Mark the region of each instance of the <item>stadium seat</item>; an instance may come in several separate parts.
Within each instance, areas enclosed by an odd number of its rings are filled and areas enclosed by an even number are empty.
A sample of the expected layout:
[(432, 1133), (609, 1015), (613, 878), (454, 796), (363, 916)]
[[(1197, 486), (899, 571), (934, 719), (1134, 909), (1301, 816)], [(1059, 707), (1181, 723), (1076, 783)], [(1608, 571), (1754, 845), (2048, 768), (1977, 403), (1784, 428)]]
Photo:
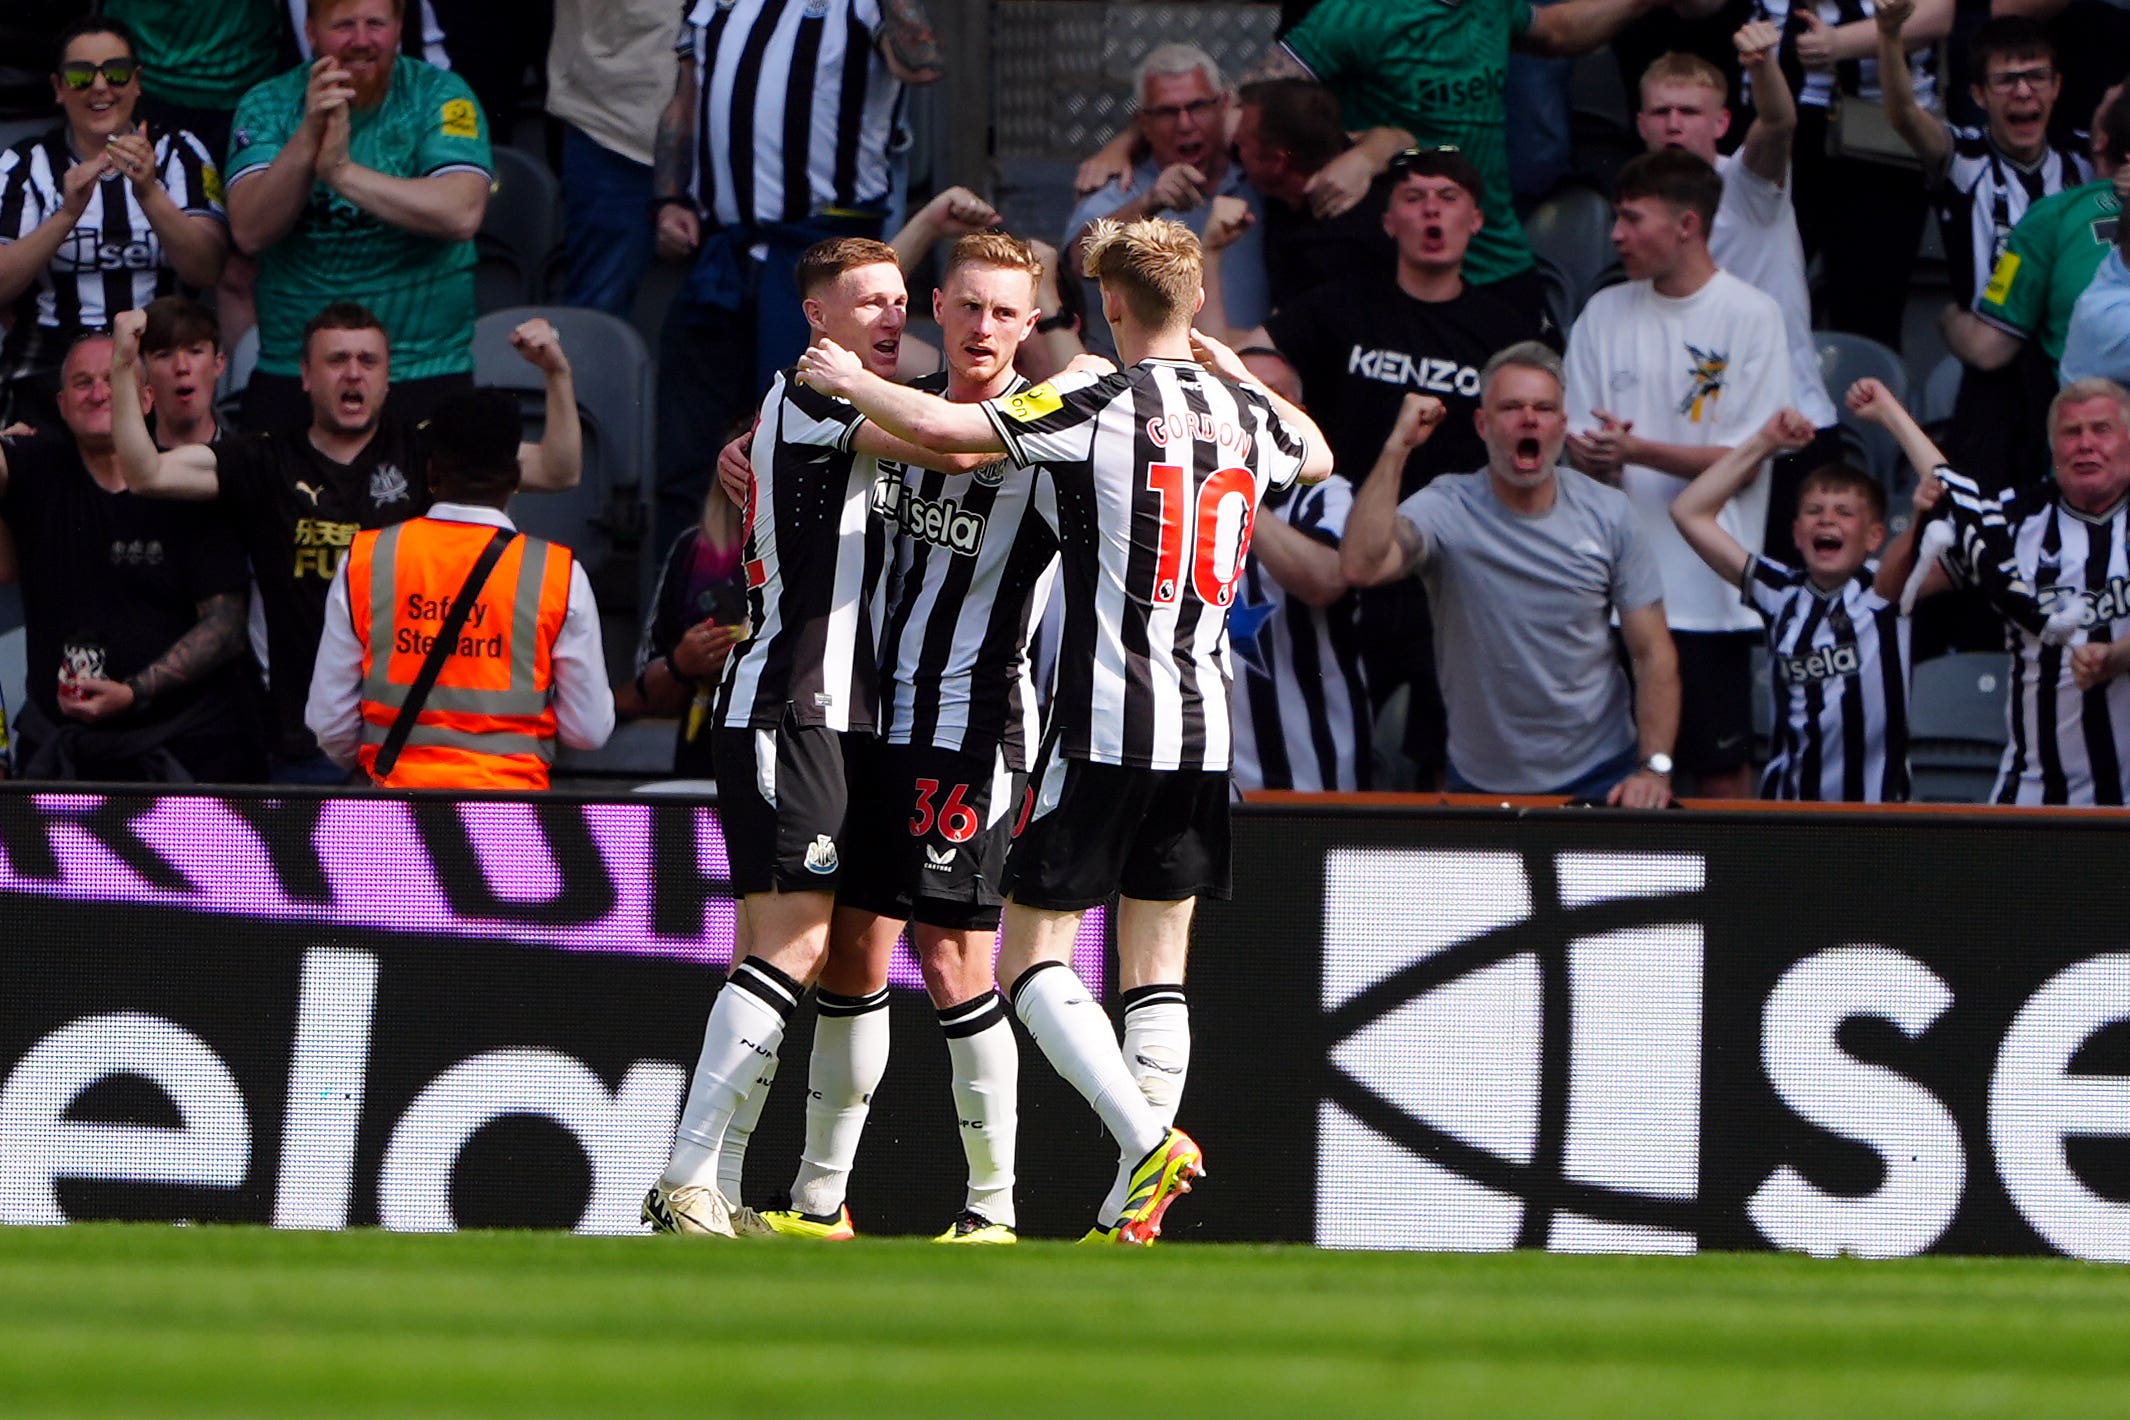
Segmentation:
[(590, 777), (653, 780), (672, 774), (676, 731), (670, 719), (647, 718), (619, 724), (605, 745), (596, 750), (582, 751), (560, 746), (552, 769), (557, 777), (581, 778)]
[(537, 157), (511, 146), (498, 146), (494, 149), (495, 183), (480, 230), (474, 238), (479, 262), (476, 270), (477, 310), (484, 313), (509, 307), (537, 303), (545, 298), (546, 277), (551, 253), (559, 239), (559, 181)]
[(233, 421), (259, 357), (260, 339), (258, 328), (254, 325), (242, 335), (228, 352), (224, 372), (218, 381), (215, 401), (217, 412)]
[(1947, 354), (1933, 367), (1926, 381), (1923, 396), (1914, 414), (1926, 429), (1945, 424), (1952, 418), (1964, 367), (1958, 356)]
[[(600, 571), (619, 542), (639, 537), (642, 524), (640, 489), (649, 470), (654, 442), (651, 357), (640, 336), (627, 322), (599, 311), (582, 308), (525, 306), (489, 312), (478, 319), (473, 340), (477, 382), (525, 393), (528, 437), (537, 438), (545, 423), (544, 376), (509, 347), (509, 333), (527, 318), (544, 317), (556, 327), (571, 363), (584, 433), (584, 472), (578, 487), (564, 494), (524, 494), (513, 500), (510, 512), (523, 530), (570, 547), (591, 574)], [(655, 575), (655, 557), (646, 573), (645, 578)]]
[(1866, 470), (1877, 476), (1889, 491), (1902, 486), (1901, 467), (1903, 462), (1897, 442), (1880, 428), (1849, 414), (1843, 403), (1848, 387), (1859, 378), (1877, 377), (1897, 399), (1907, 404), (1908, 374), (1898, 354), (1868, 337), (1837, 331), (1813, 331), (1812, 336), (1827, 391), (1834, 402), (1846, 442), (1858, 454)]
[(634, 785), (630, 792), (642, 794), (697, 797), (713, 803), (718, 797), (718, 782), (713, 779), (666, 779)]
[(1537, 273), (1543, 292), (1544, 310), (1554, 327), (1564, 339), (1580, 309), (1569, 276), (1548, 257), (1539, 254), (1535, 259)]
[(58, 119), (56, 114), (40, 116), (0, 119), (0, 150), (10, 147), (26, 138), (41, 135), (56, 126)]
[(1945, 655), (1918, 663), (1913, 669), (1909, 714), (1912, 797), (1919, 802), (1975, 803), (1986, 800), (1995, 781), (2006, 737), (2005, 710), (2008, 661), (2005, 653), (1971, 652)]
[(1551, 263), (1566, 280), (1574, 311), (1578, 313), (1594, 292), (1621, 279), (1618, 259), (1609, 237), (1614, 218), (1610, 202), (1594, 189), (1571, 182), (1562, 186), (1542, 201), (1524, 223), (1531, 250), (1543, 261)]

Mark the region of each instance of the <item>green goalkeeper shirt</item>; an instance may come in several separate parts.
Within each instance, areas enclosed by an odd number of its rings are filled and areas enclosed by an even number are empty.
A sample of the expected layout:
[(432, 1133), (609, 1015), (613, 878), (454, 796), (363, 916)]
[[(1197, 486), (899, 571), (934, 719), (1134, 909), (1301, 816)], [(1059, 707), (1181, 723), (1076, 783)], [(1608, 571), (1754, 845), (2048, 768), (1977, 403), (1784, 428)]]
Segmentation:
[[(143, 64), (142, 81), (146, 93), (170, 103), (210, 110), (232, 110), (248, 90), (271, 75), (279, 59), (278, 42), (282, 18), (277, 0), (106, 0), (102, 13), (126, 23), (138, 37)], [(215, 153), (211, 157), (220, 165), (225, 154)]]
[(1486, 224), (1471, 242), (1462, 272), (1473, 283), (1493, 282), (1532, 269), (1533, 260), (1514, 209), (1506, 152), (1504, 94), (1510, 40), (1531, 26), (1529, 0), (1322, 0), (1281, 41), (1292, 57), (1338, 96), (1349, 127), (1396, 127), (1410, 131), (1421, 147), (1454, 146), (1478, 169), (1486, 189), (1480, 196)]
[(2111, 180), (2104, 179), (2052, 194), (2031, 205), (2015, 227), (1986, 287), (1976, 299), (1974, 311), (1984, 320), (2019, 337), (2036, 340), (2053, 365), (2061, 358), (2074, 305), (2115, 243), (2121, 209)]
[[(361, 209), (320, 182), (313, 184), (309, 200), (291, 231), (260, 255), (256, 306), (261, 340), (258, 370), (275, 375), (297, 375), (304, 324), (322, 307), (337, 300), (357, 301), (378, 315), (390, 336), (392, 377), (403, 381), (472, 371), (476, 254), (473, 242), (427, 237), (393, 225)], [(375, 110), (354, 113), (350, 150), (352, 161), (391, 177), (414, 179), (454, 172), (476, 172), (492, 179), (492, 158), (485, 118), (462, 77), (403, 56), (396, 61), (387, 95)], [(269, 165), (302, 124), (309, 68), (300, 65), (247, 92), (234, 117), (227, 185), (232, 188)]]

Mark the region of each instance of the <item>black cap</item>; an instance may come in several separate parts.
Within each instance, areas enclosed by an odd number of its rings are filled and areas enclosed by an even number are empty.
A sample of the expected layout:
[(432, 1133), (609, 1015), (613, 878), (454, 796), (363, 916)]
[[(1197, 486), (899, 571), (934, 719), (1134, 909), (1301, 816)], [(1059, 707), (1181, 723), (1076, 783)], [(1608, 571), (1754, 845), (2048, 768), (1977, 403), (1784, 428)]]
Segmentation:
[(1484, 204), (1484, 179), (1472, 161), (1453, 145), (1408, 148), (1393, 157), (1387, 168), (1396, 180), (1412, 174), (1446, 178), (1463, 188), (1476, 204)]
[(522, 416), (517, 396), (506, 389), (481, 388), (452, 396), (441, 404), (420, 427), (426, 442), (431, 473), (497, 474), (516, 468), (523, 433)]

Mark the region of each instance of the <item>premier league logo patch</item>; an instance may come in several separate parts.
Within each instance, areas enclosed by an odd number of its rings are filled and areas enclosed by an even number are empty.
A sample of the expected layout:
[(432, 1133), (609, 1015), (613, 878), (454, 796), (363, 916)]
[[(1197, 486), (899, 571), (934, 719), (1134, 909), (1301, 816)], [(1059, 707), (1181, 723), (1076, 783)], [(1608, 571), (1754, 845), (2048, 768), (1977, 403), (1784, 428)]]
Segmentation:
[(369, 488), (369, 496), (373, 504), (382, 505), (407, 500), (409, 496), (409, 484), (404, 474), (394, 464), (381, 464), (372, 473)]

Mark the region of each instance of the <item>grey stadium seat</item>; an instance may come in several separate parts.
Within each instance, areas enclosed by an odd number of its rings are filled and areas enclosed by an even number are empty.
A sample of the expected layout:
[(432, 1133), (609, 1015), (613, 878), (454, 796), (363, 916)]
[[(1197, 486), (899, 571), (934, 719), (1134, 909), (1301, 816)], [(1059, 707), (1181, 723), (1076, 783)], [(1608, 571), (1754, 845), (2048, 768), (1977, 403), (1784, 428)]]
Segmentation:
[(495, 184), (477, 237), (476, 304), (479, 313), (544, 301), (549, 260), (560, 235), (560, 182), (537, 157), (510, 146), (494, 148)]
[(527, 318), (544, 317), (555, 326), (572, 367), (584, 437), (584, 473), (578, 488), (559, 494), (522, 494), (513, 500), (510, 513), (523, 530), (570, 547), (591, 574), (606, 564), (618, 536), (633, 536), (641, 528), (642, 487), (650, 470), (653, 430), (651, 355), (631, 324), (599, 311), (581, 308), (527, 306), (497, 310), (478, 318), (473, 339), (477, 382), (524, 392), (529, 438), (544, 426), (544, 376), (509, 347), (509, 333)]
[(2008, 656), (2000, 652), (1969, 652), (1931, 658), (1914, 666), (1909, 707), (1910, 758), (1914, 799), (1920, 802), (1980, 802), (1986, 799), (1995, 781), (2007, 734), (2005, 722)]
[(1620, 279), (1620, 265), (1609, 236), (1614, 219), (1612, 205), (1602, 194), (1586, 186), (1573, 183), (1562, 186), (1540, 203), (1523, 223), (1532, 253), (1553, 266), (1566, 280), (1572, 311), (1578, 314), (1594, 292)]
[(1897, 442), (1881, 429), (1849, 414), (1843, 403), (1848, 387), (1859, 378), (1877, 378), (1905, 405), (1908, 399), (1908, 372), (1898, 354), (1868, 337), (1837, 331), (1813, 331), (1812, 337), (1826, 388), (1836, 407), (1846, 442), (1856, 446), (1868, 471), (1876, 475), (1889, 491), (1906, 485), (1900, 470), (1903, 462)]

